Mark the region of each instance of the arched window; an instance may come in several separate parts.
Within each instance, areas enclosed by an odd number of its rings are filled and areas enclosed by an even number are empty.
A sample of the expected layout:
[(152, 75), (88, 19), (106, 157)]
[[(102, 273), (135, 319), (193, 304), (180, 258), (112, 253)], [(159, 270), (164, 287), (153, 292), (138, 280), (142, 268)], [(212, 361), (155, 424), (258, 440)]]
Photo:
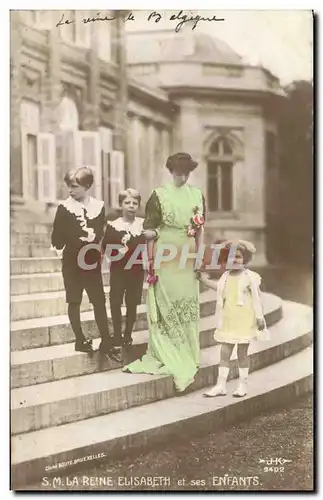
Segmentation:
[(79, 119), (78, 110), (76, 105), (72, 99), (66, 96), (61, 100), (58, 110), (59, 118), (59, 126), (61, 130), (79, 130)]
[(233, 148), (228, 138), (221, 136), (214, 141), (210, 147), (207, 159), (208, 193), (208, 209), (212, 212), (231, 212), (233, 209), (233, 169), (234, 161)]

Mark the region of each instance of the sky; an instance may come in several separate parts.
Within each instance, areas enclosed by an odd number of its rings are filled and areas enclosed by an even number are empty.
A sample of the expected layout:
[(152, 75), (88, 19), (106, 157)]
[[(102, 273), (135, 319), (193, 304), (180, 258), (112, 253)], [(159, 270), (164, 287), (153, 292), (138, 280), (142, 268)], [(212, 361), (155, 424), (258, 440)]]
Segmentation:
[[(224, 22), (199, 22), (195, 30), (209, 34), (224, 41), (250, 64), (262, 65), (268, 69), (280, 79), (282, 84), (286, 85), (297, 79), (312, 80), (313, 20), (311, 10), (246, 10), (242, 11), (234, 10), (207, 10), (195, 11), (186, 10), (184, 14), (198, 14), (205, 17), (225, 18)], [(128, 31), (170, 29), (174, 30), (176, 23), (168, 20), (173, 11), (157, 11), (164, 15), (158, 23), (146, 22), (150, 11), (133, 11), (135, 21), (125, 23)], [(179, 11), (174, 9), (174, 13)]]

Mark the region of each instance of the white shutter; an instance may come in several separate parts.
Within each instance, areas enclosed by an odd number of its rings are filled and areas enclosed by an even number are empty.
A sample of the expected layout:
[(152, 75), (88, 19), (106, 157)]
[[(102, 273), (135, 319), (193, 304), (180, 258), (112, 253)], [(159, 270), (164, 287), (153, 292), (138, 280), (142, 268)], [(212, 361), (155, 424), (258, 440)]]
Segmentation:
[(113, 129), (107, 127), (101, 126), (103, 127), (99, 127), (101, 146), (101, 150), (105, 153), (110, 153), (113, 149)]
[(94, 185), (90, 192), (97, 198), (101, 200), (102, 198), (102, 174), (101, 161), (100, 140), (100, 136), (98, 132), (84, 131), (77, 131), (75, 134), (75, 149), (76, 167), (88, 167), (93, 171), (94, 177)]
[(20, 108), (20, 112), (21, 128), (25, 130), (29, 134), (37, 135), (39, 130), (40, 116), (40, 108), (38, 104), (32, 102), (27, 100), (22, 100)]
[(124, 153), (121, 151), (112, 151), (110, 154), (110, 206), (113, 208), (119, 208), (118, 196), (119, 192), (125, 189), (124, 174)]
[(54, 134), (48, 133), (41, 133), (37, 135), (37, 159), (38, 181), (38, 200), (45, 202), (53, 202), (56, 198), (56, 192), (55, 147), (55, 139)]

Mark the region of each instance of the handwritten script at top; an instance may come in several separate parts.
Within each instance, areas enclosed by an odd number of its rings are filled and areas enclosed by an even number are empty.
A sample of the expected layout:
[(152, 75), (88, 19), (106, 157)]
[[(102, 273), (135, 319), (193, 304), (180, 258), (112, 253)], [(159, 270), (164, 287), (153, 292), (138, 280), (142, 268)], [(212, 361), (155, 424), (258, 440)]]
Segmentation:
[[(194, 30), (197, 26), (200, 21), (205, 21), (209, 22), (216, 21), (224, 21), (224, 18), (218, 18), (214, 14), (213, 17), (204, 17), (204, 16), (189, 14), (191, 15), (184, 14), (182, 10), (175, 14), (171, 14), (168, 18), (168, 20), (177, 22), (175, 27), (175, 31), (177, 34), (185, 23), (192, 22), (192, 30)], [(112, 21), (117, 18), (113, 16), (102, 16), (98, 12), (96, 17), (83, 18), (82, 21), (85, 24), (96, 22), (101, 22)], [(152, 11), (147, 17), (147, 22), (152, 21), (158, 23), (164, 16), (160, 12)], [(64, 12), (59, 21), (56, 25), (56, 27), (73, 24), (77, 21), (73, 20), (65, 19)], [(135, 21), (135, 17), (131, 11), (124, 19), (124, 22), (131, 21)]]

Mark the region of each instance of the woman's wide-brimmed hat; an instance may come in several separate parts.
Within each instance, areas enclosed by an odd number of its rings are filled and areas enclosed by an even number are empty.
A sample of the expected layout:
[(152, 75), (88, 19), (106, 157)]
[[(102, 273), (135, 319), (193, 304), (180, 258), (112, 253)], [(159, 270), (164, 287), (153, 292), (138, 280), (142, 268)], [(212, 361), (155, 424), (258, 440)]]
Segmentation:
[(179, 152), (168, 157), (166, 164), (166, 168), (171, 172), (175, 171), (178, 172), (184, 172), (184, 173), (193, 171), (197, 167), (198, 163), (193, 160), (191, 156), (187, 153), (183, 152)]

